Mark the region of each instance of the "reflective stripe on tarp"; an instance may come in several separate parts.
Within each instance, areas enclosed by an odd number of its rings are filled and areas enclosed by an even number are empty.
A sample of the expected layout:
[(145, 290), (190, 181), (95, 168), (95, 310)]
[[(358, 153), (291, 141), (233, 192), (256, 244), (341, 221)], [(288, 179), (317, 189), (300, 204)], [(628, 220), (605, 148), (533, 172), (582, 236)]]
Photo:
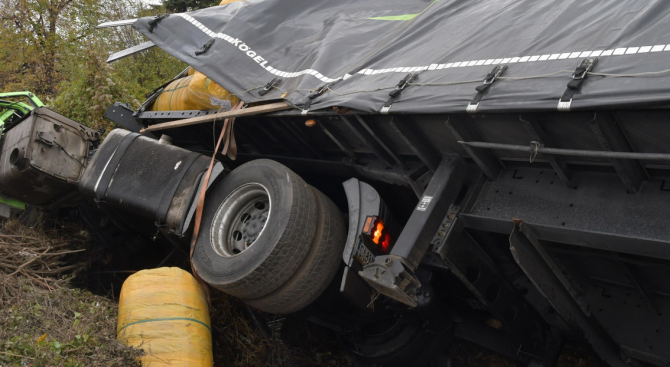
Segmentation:
[[(494, 65), (507, 64), (509, 68), (482, 100), (477, 111), (555, 110), (574, 69), (587, 57), (599, 57), (595, 73), (574, 96), (571, 110), (613, 107), (662, 105), (670, 102), (670, 72), (666, 71), (670, 54), (670, 2), (659, 0), (622, 1), (616, 0), (589, 0), (578, 2), (559, 2), (552, 0), (442, 0), (428, 5), (425, 1), (377, 0), (318, 0), (307, 2), (295, 0), (249, 0), (166, 17), (151, 33), (147, 31), (152, 17), (139, 19), (133, 26), (166, 51), (200, 71), (246, 102), (279, 99), (285, 91), (288, 102), (301, 107), (311, 90), (335, 81), (328, 91), (314, 100), (310, 109), (340, 106), (378, 113), (393, 88), (407, 73), (418, 72), (419, 76), (394, 103), (391, 113), (430, 113), (463, 112), (472, 98), (474, 89)], [(284, 79), (278, 88), (262, 97), (256, 92), (275, 77)], [(195, 52), (212, 39), (216, 40), (205, 54), (196, 56)], [(396, 22), (378, 21), (399, 16), (409, 19)]]

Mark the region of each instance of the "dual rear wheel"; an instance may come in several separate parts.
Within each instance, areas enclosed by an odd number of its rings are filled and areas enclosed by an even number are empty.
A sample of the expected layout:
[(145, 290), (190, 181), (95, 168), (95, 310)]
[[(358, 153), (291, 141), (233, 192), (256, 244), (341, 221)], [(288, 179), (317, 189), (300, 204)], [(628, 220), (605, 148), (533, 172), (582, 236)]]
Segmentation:
[(294, 312), (310, 304), (325, 290), (337, 271), (346, 238), (344, 222), (339, 210), (331, 200), (318, 190), (310, 186), (288, 168), (274, 161), (263, 159), (247, 163), (239, 167), (209, 189), (201, 223), (201, 233), (196, 243), (193, 262), (196, 271), (206, 282), (224, 292), (241, 299), (253, 307), (268, 313), (283, 314)]
[[(342, 263), (341, 258), (346, 239), (345, 225), (340, 211), (332, 201), (318, 190), (304, 182), (298, 175), (277, 162), (262, 159), (243, 164), (209, 189), (201, 223), (201, 233), (196, 243), (193, 264), (196, 271), (210, 285), (242, 300), (256, 309), (273, 314), (287, 314), (300, 310), (315, 301), (328, 287)], [(341, 336), (345, 345), (361, 360), (386, 366), (426, 366), (439, 349), (448, 346), (452, 334), (447, 330), (437, 333), (425, 330), (425, 322), (410, 311), (401, 318), (391, 317), (382, 322), (362, 323), (361, 330)]]

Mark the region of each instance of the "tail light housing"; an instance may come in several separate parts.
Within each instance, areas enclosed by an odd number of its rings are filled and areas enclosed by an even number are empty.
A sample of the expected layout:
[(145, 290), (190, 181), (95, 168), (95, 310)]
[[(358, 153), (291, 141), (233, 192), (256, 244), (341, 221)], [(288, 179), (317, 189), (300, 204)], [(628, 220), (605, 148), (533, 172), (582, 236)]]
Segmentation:
[(362, 234), (375, 245), (385, 254), (389, 252), (391, 248), (391, 235), (388, 229), (385, 225), (381, 218), (376, 216), (368, 216), (365, 223)]

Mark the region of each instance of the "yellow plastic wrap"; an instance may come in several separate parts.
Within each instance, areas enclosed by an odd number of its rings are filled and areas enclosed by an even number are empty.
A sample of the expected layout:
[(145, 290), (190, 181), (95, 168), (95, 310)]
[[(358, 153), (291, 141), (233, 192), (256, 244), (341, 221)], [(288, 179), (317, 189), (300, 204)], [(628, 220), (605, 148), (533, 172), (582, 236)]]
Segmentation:
[(222, 0), (219, 5), (223, 5), (238, 1), (242, 1), (240, 0)]
[(210, 319), (206, 296), (197, 281), (187, 272), (178, 268), (159, 268), (141, 271), (130, 276), (124, 283), (120, 294), (117, 328), (117, 338), (125, 344), (142, 348), (146, 353), (141, 359), (142, 366), (161, 367), (212, 367), (213, 363)]
[(188, 76), (176, 80), (169, 84), (157, 98), (152, 107), (152, 111), (206, 110), (210, 110), (219, 109), (228, 110), (239, 102), (238, 98), (216, 83), (201, 73), (190, 68)]

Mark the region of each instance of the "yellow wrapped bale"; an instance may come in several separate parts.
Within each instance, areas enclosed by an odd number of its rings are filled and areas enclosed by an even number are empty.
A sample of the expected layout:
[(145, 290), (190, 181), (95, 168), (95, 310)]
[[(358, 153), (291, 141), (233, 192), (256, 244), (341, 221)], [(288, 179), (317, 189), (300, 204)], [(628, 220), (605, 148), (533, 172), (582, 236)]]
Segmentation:
[(206, 295), (201, 287), (189, 273), (179, 268), (160, 268), (141, 271), (130, 276), (124, 283), (120, 294), (117, 328), (117, 338), (126, 345), (140, 347), (146, 352), (141, 359), (142, 365), (154, 367), (166, 366), (175, 367), (213, 367), (211, 327)]
[(188, 76), (176, 80), (169, 84), (157, 98), (152, 107), (152, 111), (170, 111), (193, 110), (211, 110), (218, 109), (229, 110), (240, 101), (238, 98), (200, 72), (194, 70), (191, 75), (191, 67)]

